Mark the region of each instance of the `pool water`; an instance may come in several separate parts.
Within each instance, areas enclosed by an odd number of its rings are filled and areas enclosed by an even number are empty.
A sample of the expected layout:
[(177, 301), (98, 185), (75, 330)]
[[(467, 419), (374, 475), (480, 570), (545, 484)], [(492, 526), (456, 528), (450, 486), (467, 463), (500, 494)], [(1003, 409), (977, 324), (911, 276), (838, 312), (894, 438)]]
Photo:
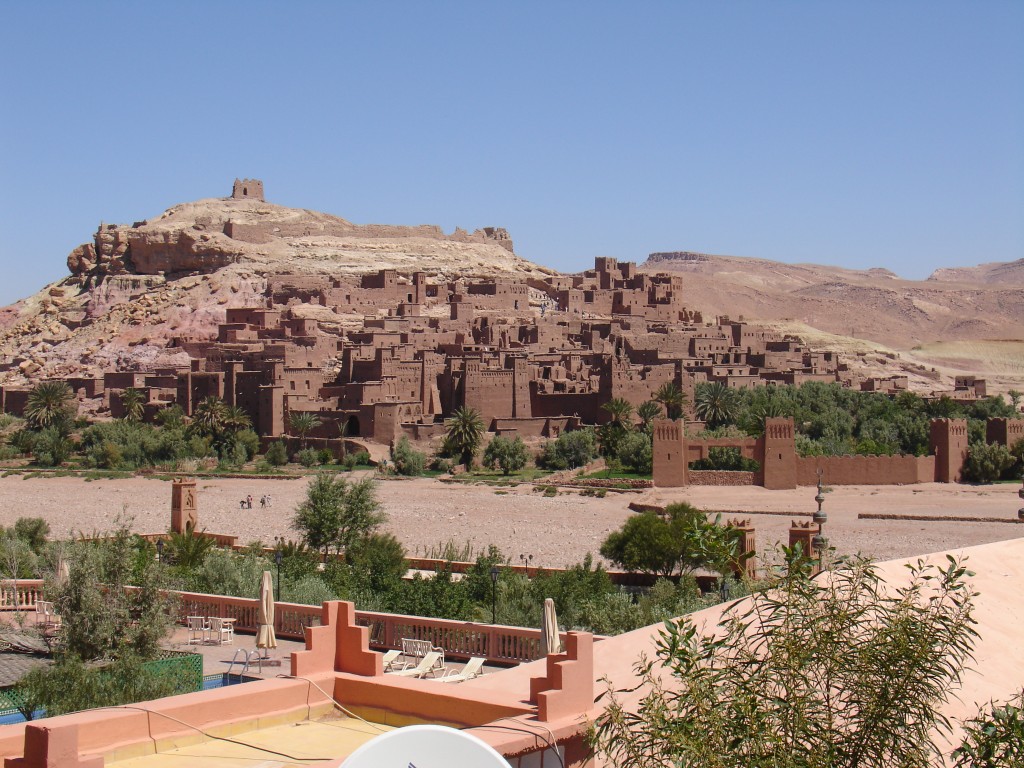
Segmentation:
[(236, 674), (224, 673), (204, 676), (202, 690), (208, 690), (260, 680), (260, 678)]

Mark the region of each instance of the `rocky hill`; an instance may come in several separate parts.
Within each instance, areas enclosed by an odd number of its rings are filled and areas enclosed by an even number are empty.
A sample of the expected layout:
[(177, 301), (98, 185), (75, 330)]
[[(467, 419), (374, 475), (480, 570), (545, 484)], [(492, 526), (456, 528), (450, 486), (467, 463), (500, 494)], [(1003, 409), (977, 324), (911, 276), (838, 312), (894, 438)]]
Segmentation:
[(682, 252), (654, 253), (640, 266), (641, 271), (683, 274), (686, 304), (702, 310), (706, 317), (722, 314), (770, 323), (779, 329), (819, 337), (833, 348), (869, 348), (900, 353), (902, 362), (946, 373), (978, 373), (992, 377), (997, 389), (1024, 385), (1024, 360), (1019, 356), (1024, 343), (1024, 260), (968, 268), (938, 270), (926, 281), (906, 281), (887, 269), (854, 270), (810, 264), (787, 264), (761, 259)]
[(260, 196), (206, 199), (174, 206), (153, 219), (128, 225), (101, 225), (90, 241), (74, 249), (67, 259), (70, 276), (0, 311), (0, 382), (10, 382), (107, 370), (187, 364), (187, 356), (166, 346), (172, 337), (202, 338), (211, 336), (225, 317), (225, 308), (262, 303), (268, 274), (328, 274), (339, 278), (391, 268), (407, 274), (420, 269), (439, 281), (467, 277), (504, 276), (523, 280), (555, 273), (515, 255), (510, 235), (500, 227), (446, 234), (437, 226), (357, 225), (339, 217), (267, 203)]

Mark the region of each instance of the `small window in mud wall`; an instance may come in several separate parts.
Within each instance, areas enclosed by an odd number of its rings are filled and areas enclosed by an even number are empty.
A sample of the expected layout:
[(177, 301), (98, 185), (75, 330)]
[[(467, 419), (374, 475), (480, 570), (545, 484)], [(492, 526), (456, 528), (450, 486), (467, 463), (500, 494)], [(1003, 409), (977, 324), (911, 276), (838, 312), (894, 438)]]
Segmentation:
[(517, 310), (520, 308), (518, 299), (517, 301), (516, 299), (514, 302), (514, 309)]
[(413, 301), (413, 295), (414, 294), (410, 293), (408, 294), (407, 295), (407, 303), (412, 303)]
[(291, 390), (293, 390), (293, 392), (296, 388), (295, 383), (295, 381), (291, 381), (290, 384)]

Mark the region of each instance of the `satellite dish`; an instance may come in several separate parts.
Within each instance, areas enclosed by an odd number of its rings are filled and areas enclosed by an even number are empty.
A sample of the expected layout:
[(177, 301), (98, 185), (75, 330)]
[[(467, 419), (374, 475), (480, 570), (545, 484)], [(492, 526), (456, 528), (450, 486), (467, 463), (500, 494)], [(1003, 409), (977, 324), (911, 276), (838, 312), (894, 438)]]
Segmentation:
[(342, 764), (342, 768), (450, 768), (455, 765), (461, 768), (510, 768), (510, 764), (493, 748), (478, 738), (466, 732), (439, 725), (415, 725), (400, 728), (376, 737), (363, 745), (349, 756)]

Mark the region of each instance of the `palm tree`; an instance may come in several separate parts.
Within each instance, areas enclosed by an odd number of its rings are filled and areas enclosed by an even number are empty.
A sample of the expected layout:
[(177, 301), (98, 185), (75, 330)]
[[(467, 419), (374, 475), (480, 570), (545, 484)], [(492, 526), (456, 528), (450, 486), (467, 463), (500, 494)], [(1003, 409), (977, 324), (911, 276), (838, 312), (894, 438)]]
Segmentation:
[(671, 420), (676, 420), (681, 419), (686, 402), (686, 395), (680, 387), (673, 382), (666, 382), (657, 391), (653, 399), (665, 408), (667, 418)]
[(136, 423), (141, 421), (144, 415), (145, 394), (140, 390), (132, 387), (129, 387), (122, 392), (121, 401), (124, 412), (124, 421)]
[(193, 430), (204, 436), (217, 436), (224, 428), (227, 413), (227, 407), (223, 400), (215, 396), (209, 396), (200, 402), (194, 410), (191, 425)]
[(709, 428), (713, 429), (731, 422), (736, 412), (737, 402), (735, 390), (731, 389), (721, 382), (708, 382), (699, 385), (695, 396), (695, 410), (698, 417), (706, 423)]
[(475, 453), (480, 444), (485, 427), (479, 412), (474, 409), (462, 406), (444, 423), (448, 430), (445, 441), (449, 450), (458, 454), (467, 471), (471, 468)]
[(617, 425), (624, 428), (628, 428), (630, 424), (630, 418), (633, 411), (633, 407), (628, 401), (623, 398), (613, 398), (601, 406), (602, 410), (606, 411), (610, 417), (610, 423)]
[(37, 431), (50, 427), (56, 427), (63, 430), (67, 428), (73, 416), (74, 401), (74, 394), (66, 383), (59, 381), (48, 381), (39, 384), (31, 390), (27, 398), (24, 414), (30, 428)]
[(306, 447), (306, 437), (309, 432), (321, 426), (322, 422), (315, 413), (306, 411), (292, 411), (289, 415), (289, 425), (291, 430), (300, 436), (301, 443), (303, 451)]
[(641, 421), (641, 429), (646, 432), (650, 432), (653, 420), (661, 415), (662, 411), (661, 405), (657, 402), (653, 400), (648, 400), (640, 404), (637, 409), (637, 415)]
[(170, 532), (164, 556), (172, 563), (186, 569), (199, 568), (216, 543), (214, 539), (195, 532), (191, 527), (187, 527), (185, 533)]
[(238, 406), (226, 406), (222, 423), (222, 429), (230, 433), (234, 433), (251, 428), (252, 422), (249, 416), (243, 409)]

